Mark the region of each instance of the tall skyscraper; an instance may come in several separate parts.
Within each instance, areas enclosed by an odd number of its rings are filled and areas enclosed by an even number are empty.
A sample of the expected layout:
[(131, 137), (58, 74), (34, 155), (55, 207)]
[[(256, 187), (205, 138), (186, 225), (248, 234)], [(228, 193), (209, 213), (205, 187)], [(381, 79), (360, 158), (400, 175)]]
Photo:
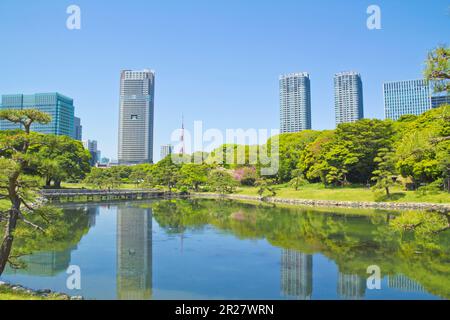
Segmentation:
[(412, 80), (392, 82), (388, 82), (383, 85), (384, 97), (385, 117), (388, 119), (397, 120), (404, 115), (419, 115), (431, 109), (431, 92), (429, 84), (426, 80), (422, 79)]
[(281, 133), (286, 133), (299, 132), (305, 130), (311, 129), (311, 104), (310, 81), (309, 74), (305, 72), (303, 73), (293, 73), (279, 76), (280, 98), (280, 129)]
[(77, 117), (74, 117), (74, 139), (80, 141), (82, 141), (82, 130), (81, 119)]
[(444, 105), (450, 105), (450, 94), (443, 94), (441, 95), (435, 95), (431, 97), (432, 103), (432, 108), (437, 108)]
[(98, 142), (95, 140), (85, 140), (87, 141), (83, 141), (83, 145), (86, 150), (88, 150), (91, 155), (90, 164), (92, 166), (94, 166), (100, 161), (101, 157), (101, 153), (98, 149)]
[[(2, 98), (1, 109), (37, 109), (50, 115), (52, 119), (50, 123), (46, 124), (40, 124), (36, 123), (31, 126), (32, 131), (46, 134), (65, 135), (75, 139), (74, 124), (74, 108), (73, 99), (70, 98), (58, 93), (36, 93), (38, 94), (26, 95), (21, 94), (3, 95)], [(19, 129), (20, 125), (13, 124), (7, 121), (0, 121), (0, 130), (8, 130)]]
[(154, 72), (149, 70), (135, 71), (126, 70), (121, 72), (120, 99), (119, 122), (119, 151), (118, 156), (120, 164), (129, 165), (153, 162), (153, 138), (154, 116), (154, 98), (155, 76)]
[(173, 154), (173, 146), (169, 144), (167, 145), (162, 145), (161, 148), (161, 160), (165, 159), (168, 156)]
[(360, 74), (355, 72), (343, 72), (341, 73), (337, 73), (334, 78), (335, 106), (336, 124), (338, 125), (342, 123), (352, 123), (364, 118), (363, 97), (363, 88)]

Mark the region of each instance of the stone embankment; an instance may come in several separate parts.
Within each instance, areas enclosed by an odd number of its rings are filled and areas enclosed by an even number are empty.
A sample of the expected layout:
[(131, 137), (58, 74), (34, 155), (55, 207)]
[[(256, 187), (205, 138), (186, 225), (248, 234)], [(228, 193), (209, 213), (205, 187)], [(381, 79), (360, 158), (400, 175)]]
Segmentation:
[(398, 202), (370, 202), (348, 201), (320, 200), (294, 199), (289, 199), (273, 197), (263, 197), (244, 195), (228, 194), (224, 195), (218, 194), (210, 194), (196, 193), (191, 196), (206, 198), (221, 198), (238, 200), (257, 201), (271, 203), (277, 203), (303, 206), (326, 207), (356, 208), (371, 209), (400, 210), (422, 210), (444, 212), (450, 212), (450, 204), (428, 203)]
[(10, 284), (0, 281), (0, 288), (6, 289), (11, 292), (21, 296), (27, 296), (45, 299), (54, 300), (85, 300), (80, 296), (70, 296), (66, 294), (53, 292), (49, 289), (39, 290), (35, 290), (24, 287), (20, 285), (14, 285)]

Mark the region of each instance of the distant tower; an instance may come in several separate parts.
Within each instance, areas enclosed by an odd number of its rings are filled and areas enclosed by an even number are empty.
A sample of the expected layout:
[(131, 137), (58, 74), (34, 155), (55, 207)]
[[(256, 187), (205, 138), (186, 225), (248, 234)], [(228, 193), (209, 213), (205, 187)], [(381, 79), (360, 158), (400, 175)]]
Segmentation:
[(182, 115), (182, 123), (181, 134), (180, 138), (181, 144), (180, 154), (183, 155), (185, 154), (185, 131), (184, 124), (184, 115)]
[(279, 76), (280, 102), (280, 127), (281, 133), (289, 133), (298, 132), (311, 129), (311, 104), (310, 81), (309, 74), (305, 72), (301, 73), (293, 73)]
[(334, 79), (335, 101), (336, 124), (338, 125), (342, 123), (352, 123), (364, 118), (363, 101), (363, 87), (360, 74), (355, 72), (343, 72), (335, 75)]

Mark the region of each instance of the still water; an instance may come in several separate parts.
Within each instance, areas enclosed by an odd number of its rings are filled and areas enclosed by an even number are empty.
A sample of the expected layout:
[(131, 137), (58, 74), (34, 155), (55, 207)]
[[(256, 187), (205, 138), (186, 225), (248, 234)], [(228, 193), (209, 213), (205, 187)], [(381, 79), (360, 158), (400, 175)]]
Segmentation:
[[(415, 241), (395, 233), (389, 226), (389, 221), (397, 216), (393, 212), (329, 209), (291, 208), (213, 200), (162, 200), (153, 202), (140, 202), (63, 205), (66, 218), (71, 221), (72, 238), (61, 241), (52, 249), (21, 258), (26, 268), (19, 270), (8, 269), (2, 277), (3, 281), (19, 284), (36, 289), (49, 289), (74, 295), (81, 295), (88, 299), (435, 299), (450, 298), (449, 233), (435, 241), (432, 254), (418, 251)], [(378, 265), (382, 272), (381, 290), (368, 290), (367, 285), (367, 267)], [(66, 284), (68, 276), (67, 269), (73, 265), (81, 267), (81, 290), (69, 290)]]

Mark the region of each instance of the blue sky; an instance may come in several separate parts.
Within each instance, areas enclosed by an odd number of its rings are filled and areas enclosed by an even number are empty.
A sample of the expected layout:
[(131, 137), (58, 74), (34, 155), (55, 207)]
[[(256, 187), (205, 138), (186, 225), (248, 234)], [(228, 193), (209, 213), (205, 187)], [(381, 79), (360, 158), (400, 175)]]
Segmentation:
[[(172, 131), (180, 126), (183, 112), (187, 129), (192, 129), (194, 120), (203, 120), (205, 128), (279, 128), (278, 75), (284, 73), (305, 71), (310, 73), (312, 89), (312, 113), (314, 129), (334, 128), (333, 74), (350, 69), (360, 72), (363, 78), (365, 117), (383, 118), (382, 82), (387, 81), (420, 78), (427, 52), (439, 44), (448, 44), (450, 32), (450, 3), (445, 0), (416, 0), (412, 1), (374, 0), (317, 0), (313, 1), (291, 0), (226, 0), (209, 1), (203, 0), (165, 1), (133, 0), (124, 1), (90, 0), (0, 0), (0, 94), (15, 93), (60, 92), (75, 99), (76, 114), (82, 118), (84, 138), (97, 139), (103, 155), (116, 159), (118, 115), (119, 81), (120, 70), (149, 68), (156, 71), (155, 140), (155, 159), (159, 158), (159, 146), (169, 142)], [(71, 31), (66, 28), (66, 7), (75, 3), (81, 8), (82, 30)], [(372, 4), (380, 5), (382, 14), (382, 30), (368, 30), (366, 8)]]

